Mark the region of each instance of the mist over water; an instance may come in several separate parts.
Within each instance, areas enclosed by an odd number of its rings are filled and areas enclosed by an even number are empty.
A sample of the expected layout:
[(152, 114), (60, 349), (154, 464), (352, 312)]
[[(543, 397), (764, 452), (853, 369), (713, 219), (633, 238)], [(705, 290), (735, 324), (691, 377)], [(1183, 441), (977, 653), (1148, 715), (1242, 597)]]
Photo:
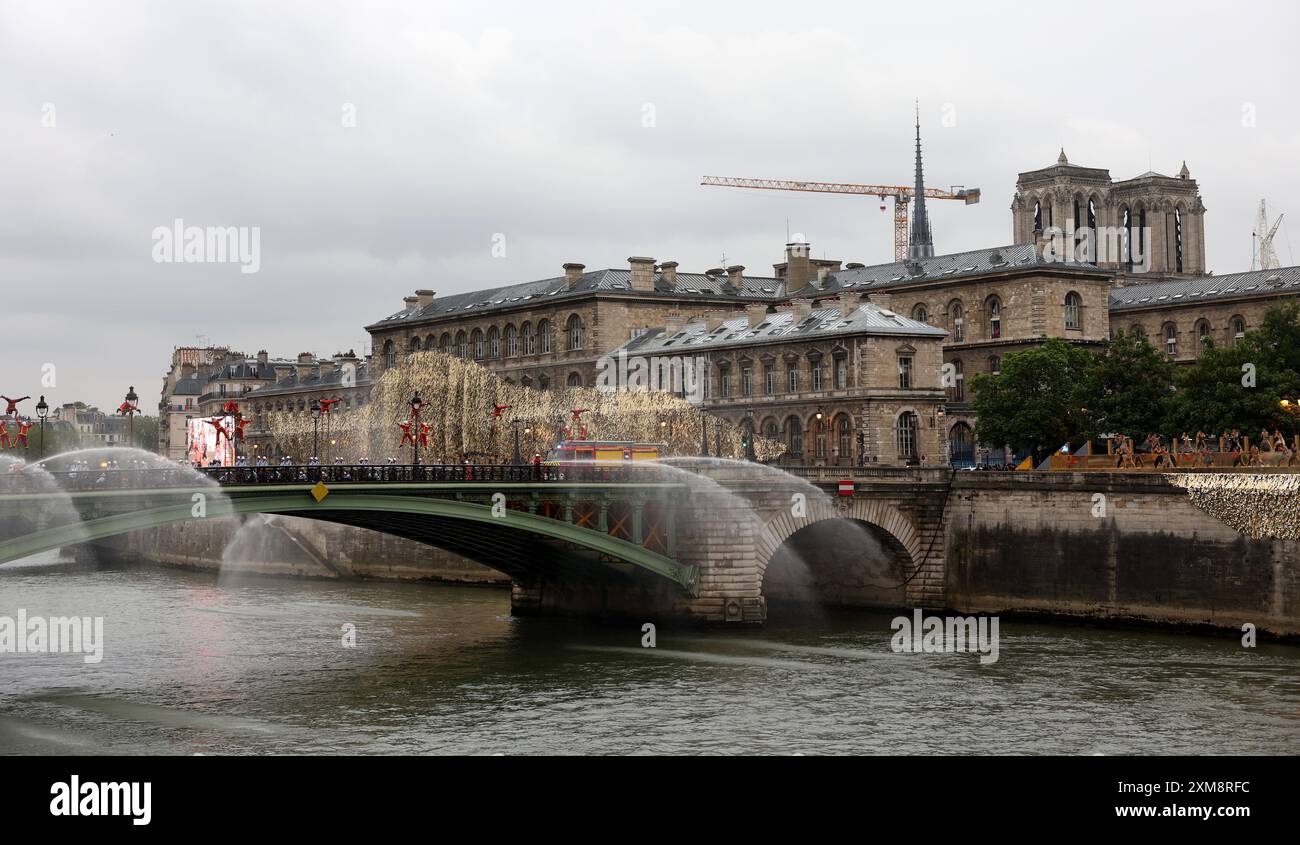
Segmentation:
[[(105, 616), (104, 660), (88, 666), (76, 655), (0, 655), (0, 753), (427, 753), (512, 754), (629, 753), (773, 754), (908, 753), (1200, 754), (1300, 753), (1300, 647), (1268, 645), (1243, 650), (1236, 639), (1002, 622), (1000, 661), (982, 666), (974, 654), (894, 654), (889, 647), (891, 613), (825, 611), (820, 617), (778, 618), (762, 630), (659, 628), (657, 650), (640, 648), (641, 625), (604, 626), (565, 620), (511, 617), (505, 589), (277, 579), (224, 587), (213, 575), (146, 567), (99, 571), (77, 568), (50, 555), (0, 570), (0, 615), (24, 606), (31, 613)], [(355, 649), (340, 644), (346, 624), (355, 625)]]

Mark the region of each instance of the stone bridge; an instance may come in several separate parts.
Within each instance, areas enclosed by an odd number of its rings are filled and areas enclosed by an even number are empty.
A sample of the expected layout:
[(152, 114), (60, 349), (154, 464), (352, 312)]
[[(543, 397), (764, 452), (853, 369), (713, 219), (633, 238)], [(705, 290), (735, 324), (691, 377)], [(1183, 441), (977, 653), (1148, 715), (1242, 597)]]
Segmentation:
[[(193, 477), (116, 474), (106, 481), (58, 479), (62, 491), (0, 490), (0, 563), (49, 549), (172, 526), (195, 534), (195, 522), (260, 513), (288, 515), (364, 528), (450, 550), (510, 576), (514, 613), (558, 613), (759, 624), (768, 618), (769, 600), (811, 601), (824, 604), (1071, 616), (1231, 627), (1251, 623), (1263, 630), (1300, 635), (1300, 572), (1295, 535), (1239, 530), (1172, 476), (1114, 473), (956, 473), (946, 468), (805, 468), (790, 472), (755, 464), (698, 459), (677, 465), (622, 467), (338, 467), (218, 471), (214, 483), (196, 484)], [(1256, 506), (1282, 513), (1296, 512), (1294, 495)], [(195, 496), (207, 509), (198, 516)]]

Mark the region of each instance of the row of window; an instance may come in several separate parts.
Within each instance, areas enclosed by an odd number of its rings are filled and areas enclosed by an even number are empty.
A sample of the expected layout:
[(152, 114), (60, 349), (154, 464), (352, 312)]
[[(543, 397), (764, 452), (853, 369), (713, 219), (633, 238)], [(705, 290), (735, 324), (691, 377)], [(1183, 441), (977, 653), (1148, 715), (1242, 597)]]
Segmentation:
[[(718, 374), (717, 379), (719, 398), (731, 398), (733, 394), (732, 366), (726, 362), (717, 366)], [(828, 382), (826, 370), (820, 361), (812, 361), (809, 368), (810, 391), (827, 390)], [(848, 359), (841, 356), (833, 360), (833, 389), (848, 389)], [(798, 364), (788, 364), (785, 369), (784, 390), (789, 393), (798, 393), (801, 389), (801, 372)], [(773, 395), (777, 394), (777, 374), (775, 365), (764, 365), (762, 376), (762, 395)], [(741, 397), (755, 395), (753, 367), (740, 366), (739, 388)], [(707, 378), (704, 384), (704, 397), (710, 398), (710, 387)]]
[[(528, 320), (517, 329), (512, 323), (502, 331), (492, 326), (486, 332), (476, 328), (470, 334), (461, 329), (454, 336), (446, 331), (438, 338), (431, 334), (423, 341), (417, 336), (410, 339), (407, 352), (438, 351), (463, 358), (472, 357), (477, 360), (506, 358), (552, 353), (554, 344), (553, 327), (549, 320), (543, 319), (535, 326)], [(578, 314), (570, 315), (565, 327), (565, 349), (572, 351), (583, 350), (585, 343), (585, 323)], [(396, 366), (398, 350), (396, 344), (391, 339), (384, 342), (383, 354), (387, 367)]]
[[(1135, 214), (1127, 205), (1120, 209), (1120, 218), (1122, 233), (1119, 259), (1131, 270), (1135, 262), (1144, 262), (1147, 254), (1146, 233), (1148, 226), (1147, 210), (1139, 206)], [(1095, 198), (1089, 198), (1084, 205), (1077, 196), (1073, 201), (1073, 219), (1076, 248), (1083, 238), (1081, 230), (1084, 226), (1097, 233), (1097, 208)], [(1183, 272), (1183, 238), (1181, 208), (1175, 207), (1172, 220), (1171, 243), (1175, 272)], [(1055, 222), (1053, 208), (1049, 205), (1044, 207), (1039, 200), (1034, 200), (1033, 229), (1043, 231), (1058, 225), (1064, 230), (1065, 221)], [(1135, 237), (1133, 229), (1137, 229)]]
[[(852, 417), (845, 412), (828, 421), (820, 421), (815, 418), (810, 419), (806, 428), (800, 417), (790, 414), (778, 428), (778, 420), (770, 417), (764, 420), (760, 429), (762, 436), (775, 440), (784, 441), (789, 458), (804, 456), (806, 439), (811, 448), (812, 457), (823, 459), (829, 458), (828, 448), (831, 442), (835, 443), (838, 457), (851, 457), (854, 453), (854, 437)], [(895, 422), (895, 442), (899, 459), (910, 460), (918, 458), (919, 431), (919, 417), (914, 411), (903, 411)]]
[[(1196, 354), (1200, 354), (1210, 347), (1213, 340), (1213, 329), (1208, 319), (1202, 318), (1196, 321), (1193, 330), (1193, 336), (1196, 340)], [(1162, 324), (1160, 336), (1163, 347), (1170, 357), (1176, 357), (1179, 353), (1177, 325), (1171, 321)], [(1234, 345), (1244, 338), (1247, 326), (1244, 318), (1238, 315), (1230, 318), (1231, 342)], [(1144, 338), (1148, 337), (1145, 327), (1141, 324), (1133, 324), (1129, 331), (1134, 336)]]
[[(986, 299), (983, 306), (984, 334), (985, 339), (999, 339), (1003, 336), (1002, 329), (1002, 309), (1000, 297), (995, 294)], [(966, 314), (963, 302), (959, 299), (954, 299), (948, 305), (945, 315), (950, 333), (949, 342), (964, 342), (966, 338)], [(1082, 298), (1077, 292), (1071, 291), (1065, 295), (1062, 306), (1064, 325), (1067, 330), (1082, 330), (1083, 306)], [(930, 314), (925, 304), (919, 302), (912, 310), (911, 319), (926, 323), (930, 322)]]

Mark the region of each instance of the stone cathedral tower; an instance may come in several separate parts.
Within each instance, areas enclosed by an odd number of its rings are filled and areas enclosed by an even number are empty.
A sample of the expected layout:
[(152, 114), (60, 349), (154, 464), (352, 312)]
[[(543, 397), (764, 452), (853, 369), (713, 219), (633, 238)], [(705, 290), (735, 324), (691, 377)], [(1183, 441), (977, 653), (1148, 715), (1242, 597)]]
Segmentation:
[(1097, 241), (1103, 241), (1110, 232), (1112, 248), (1099, 250), (1095, 263), (1118, 272), (1118, 284), (1145, 283), (1168, 277), (1205, 276), (1203, 206), (1197, 185), (1185, 163), (1174, 178), (1151, 171), (1127, 180), (1113, 181), (1108, 170), (1071, 165), (1063, 149), (1054, 166), (1019, 174), (1012, 206), (1014, 242), (1034, 243), (1036, 231), (1060, 230), (1077, 240), (1084, 226), (1101, 233)]

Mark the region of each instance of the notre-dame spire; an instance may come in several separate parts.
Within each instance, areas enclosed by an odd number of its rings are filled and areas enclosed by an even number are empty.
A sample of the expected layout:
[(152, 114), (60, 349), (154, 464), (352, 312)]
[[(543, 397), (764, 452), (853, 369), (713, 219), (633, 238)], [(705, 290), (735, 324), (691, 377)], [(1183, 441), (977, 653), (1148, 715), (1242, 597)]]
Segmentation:
[(915, 179), (914, 192), (914, 207), (911, 230), (909, 237), (908, 259), (930, 257), (934, 255), (934, 249), (930, 226), (926, 210), (924, 188), (919, 121), (919, 101), (916, 113)]

